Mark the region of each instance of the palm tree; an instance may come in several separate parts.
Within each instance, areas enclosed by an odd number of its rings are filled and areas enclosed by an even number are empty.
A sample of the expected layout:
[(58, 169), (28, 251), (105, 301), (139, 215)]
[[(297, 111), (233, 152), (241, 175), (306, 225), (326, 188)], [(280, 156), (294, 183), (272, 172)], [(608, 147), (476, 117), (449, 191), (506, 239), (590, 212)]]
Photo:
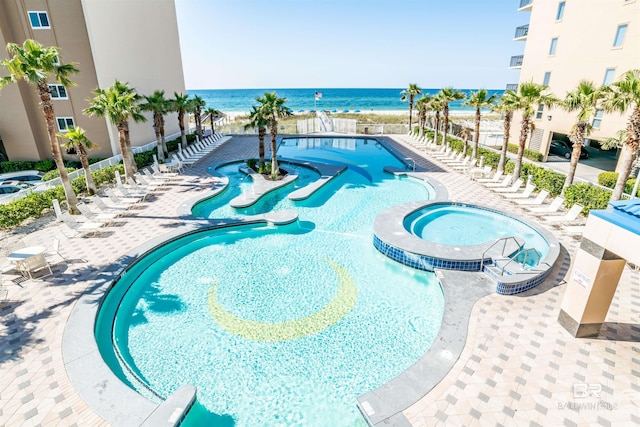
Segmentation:
[(436, 95), (432, 97), (430, 104), (430, 109), (435, 111), (434, 124), (434, 142), (437, 144), (439, 140), (440, 122), (440, 112), (442, 111), (444, 104), (442, 100), (439, 96), (440, 95)]
[(471, 134), (471, 133), (470, 129), (466, 127), (462, 127), (458, 135), (463, 141), (464, 146), (463, 151), (463, 155), (465, 156), (467, 155), (468, 145), (468, 141)]
[(626, 138), (623, 145), (618, 178), (612, 194), (611, 200), (615, 201), (620, 199), (624, 190), (625, 185), (631, 171), (633, 163), (636, 157), (640, 141), (640, 69), (637, 69), (628, 71), (621, 76), (621, 78), (606, 89), (606, 98), (603, 104), (605, 111), (612, 112), (618, 112), (622, 114), (629, 110), (631, 111), (628, 122), (626, 132)]
[(547, 86), (535, 83), (531, 81), (522, 83), (518, 87), (518, 91), (515, 95), (514, 102), (516, 109), (522, 111), (521, 130), (519, 140), (518, 150), (513, 175), (513, 182), (520, 176), (522, 165), (522, 160), (528, 135), (532, 124), (531, 119), (535, 113), (538, 105), (544, 104), (550, 107), (559, 102), (552, 94), (546, 93)]
[(598, 107), (600, 102), (604, 98), (604, 93), (601, 88), (597, 88), (593, 82), (582, 79), (574, 90), (566, 94), (565, 98), (561, 103), (562, 108), (569, 112), (577, 112), (576, 121), (570, 132), (570, 138), (573, 144), (573, 148), (569, 168), (562, 191), (572, 184), (584, 141), (585, 137), (589, 135), (592, 130), (591, 121)]
[(69, 150), (74, 149), (79, 157), (82, 166), (84, 170), (86, 186), (89, 195), (93, 195), (97, 193), (97, 188), (92, 176), (87, 156), (87, 150), (98, 147), (86, 136), (85, 130), (79, 127), (67, 129), (64, 133), (59, 133), (58, 136), (62, 138), (69, 139), (67, 143), (62, 144), (63, 147)]
[(414, 98), (422, 93), (422, 89), (418, 85), (414, 83), (410, 83), (407, 89), (401, 91), (401, 101), (404, 102), (408, 101), (409, 105), (409, 128), (410, 132), (413, 132), (412, 125), (412, 113), (414, 102)]
[(215, 130), (214, 125), (214, 120), (219, 117), (220, 117), (222, 113), (218, 110), (211, 107), (208, 107), (204, 112), (209, 118), (210, 120), (212, 135)]
[(441, 89), (441, 90), (438, 94), (442, 102), (443, 109), (444, 123), (443, 122), (444, 127), (443, 136), (445, 145), (448, 146), (447, 135), (449, 123), (449, 102), (465, 99), (466, 95), (462, 92), (458, 90), (454, 89), (450, 87), (446, 87)]
[(418, 110), (419, 128), (419, 137), (422, 138), (424, 134), (424, 129), (426, 122), (427, 112), (429, 109), (432, 98), (429, 94), (425, 94), (415, 102), (416, 109)]
[[(600, 141), (600, 145), (603, 150), (608, 150), (621, 148), (623, 147), (627, 137), (627, 129), (623, 129), (616, 132), (615, 136), (606, 138), (604, 140)], [(620, 172), (620, 168), (621, 166), (620, 162), (621, 158), (619, 158), (615, 168), (615, 172)], [(637, 151), (634, 157), (634, 163), (637, 156)]]
[(140, 105), (142, 111), (148, 111), (153, 113), (153, 127), (156, 136), (158, 159), (163, 162), (168, 154), (168, 148), (167, 148), (164, 136), (164, 126), (165, 122), (164, 117), (169, 111), (169, 101), (164, 97), (165, 93), (164, 90), (156, 90), (153, 94), (144, 96), (145, 102)]
[(508, 90), (504, 92), (497, 105), (494, 105), (493, 110), (502, 114), (503, 118), (503, 141), (499, 160), (497, 170), (502, 171), (505, 169), (507, 153), (509, 141), (511, 122), (513, 117), (513, 113), (517, 108), (517, 94), (513, 91)]
[(271, 166), (271, 176), (273, 180), (278, 179), (279, 171), (276, 154), (277, 152), (277, 148), (276, 144), (278, 119), (293, 115), (291, 111), (288, 107), (284, 105), (287, 101), (287, 98), (278, 98), (275, 92), (271, 93), (265, 92), (264, 96), (256, 98), (256, 101), (261, 104), (260, 109), (269, 122), (271, 137), (271, 153), (272, 157)]
[(264, 113), (261, 108), (252, 105), (252, 110), (249, 116), (249, 121), (244, 127), (245, 131), (252, 128), (258, 128), (259, 150), (259, 170), (263, 170), (265, 162), (265, 150), (264, 141), (266, 134), (266, 128), (269, 124), (269, 119)]
[(188, 95), (182, 95), (174, 92), (174, 98), (170, 100), (170, 107), (171, 111), (177, 112), (179, 125), (181, 133), (181, 141), (182, 147), (187, 147), (187, 142), (185, 130), (184, 115), (189, 109), (190, 100)]
[(7, 44), (7, 51), (13, 57), (8, 60), (1, 60), (0, 64), (8, 71), (9, 75), (0, 78), (0, 90), (10, 83), (16, 83), (21, 80), (35, 86), (40, 100), (40, 105), (45, 119), (51, 151), (59, 173), (68, 206), (69, 212), (74, 214), (79, 213), (77, 206), (77, 198), (74, 192), (65, 167), (57, 137), (54, 109), (48, 84), (50, 78), (54, 79), (60, 84), (66, 87), (76, 84), (68, 78), (72, 74), (79, 73), (75, 63), (59, 65), (60, 51), (57, 47), (45, 47), (36, 41), (28, 39), (21, 46), (14, 43)]
[(115, 125), (118, 131), (120, 147), (126, 176), (132, 178), (137, 171), (135, 161), (131, 147), (129, 131), (129, 119), (139, 123), (147, 120), (141, 112), (141, 108), (138, 102), (141, 97), (137, 92), (126, 83), (121, 82), (116, 79), (114, 85), (105, 89), (96, 88), (93, 92), (95, 96), (87, 102), (91, 105), (82, 111), (88, 116), (107, 117), (111, 123)]
[(189, 111), (193, 113), (195, 121), (196, 129), (196, 133), (200, 141), (203, 137), (202, 124), (202, 107), (206, 107), (206, 102), (200, 97), (197, 95), (191, 99)]
[(489, 95), (487, 89), (480, 89), (475, 92), (471, 93), (469, 99), (463, 104), (476, 108), (475, 115), (474, 142), (472, 154), (472, 159), (477, 159), (477, 154), (479, 142), (479, 138), (481, 118), (481, 108), (493, 107), (496, 100), (496, 94)]

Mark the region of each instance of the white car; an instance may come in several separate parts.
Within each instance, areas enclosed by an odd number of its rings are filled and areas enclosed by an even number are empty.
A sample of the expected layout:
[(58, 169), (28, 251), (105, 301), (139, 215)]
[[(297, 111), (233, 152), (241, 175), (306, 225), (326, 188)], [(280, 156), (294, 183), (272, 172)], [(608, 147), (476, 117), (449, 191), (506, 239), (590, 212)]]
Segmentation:
[(36, 170), (27, 170), (23, 171), (13, 172), (0, 174), (0, 186), (6, 181), (16, 181), (27, 182), (33, 184), (40, 182), (44, 173)]

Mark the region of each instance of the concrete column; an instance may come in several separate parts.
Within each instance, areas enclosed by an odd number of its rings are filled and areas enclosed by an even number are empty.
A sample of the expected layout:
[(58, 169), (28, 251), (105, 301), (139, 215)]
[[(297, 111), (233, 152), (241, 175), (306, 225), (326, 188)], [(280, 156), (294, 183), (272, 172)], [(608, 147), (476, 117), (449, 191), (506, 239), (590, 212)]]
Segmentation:
[(569, 277), (567, 289), (563, 299), (558, 321), (571, 334), (576, 337), (594, 337), (598, 335), (602, 324), (606, 317), (626, 262), (624, 259), (594, 242), (583, 237), (580, 247), (577, 252)]

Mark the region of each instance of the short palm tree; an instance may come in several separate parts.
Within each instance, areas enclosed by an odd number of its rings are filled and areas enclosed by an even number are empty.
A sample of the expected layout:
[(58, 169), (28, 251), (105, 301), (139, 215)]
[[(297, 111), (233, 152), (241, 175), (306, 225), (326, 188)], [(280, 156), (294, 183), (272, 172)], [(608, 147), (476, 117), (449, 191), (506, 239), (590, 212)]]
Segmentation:
[(68, 150), (74, 149), (79, 157), (79, 158), (84, 171), (87, 190), (89, 195), (93, 195), (97, 193), (97, 189), (91, 173), (90, 166), (88, 160), (88, 155), (87, 150), (98, 147), (86, 136), (85, 130), (79, 127), (68, 129), (63, 133), (58, 134), (59, 137), (69, 140), (61, 145)]
[(407, 89), (401, 91), (401, 102), (407, 102), (408, 100), (409, 106), (409, 128), (410, 132), (413, 132), (412, 125), (412, 114), (413, 110), (414, 100), (416, 96), (422, 94), (422, 89), (418, 85), (414, 83), (410, 83)]
[(430, 110), (435, 111), (434, 120), (434, 142), (438, 145), (440, 138), (439, 139), (440, 126), (440, 119), (441, 111), (443, 110), (444, 104), (440, 97), (436, 95), (432, 97), (430, 104)]
[(221, 116), (222, 112), (218, 110), (211, 107), (209, 107), (203, 112), (209, 117), (211, 128), (212, 134), (215, 130), (214, 125), (215, 119), (216, 119)]
[(531, 129), (531, 119), (534, 115), (539, 104), (544, 104), (549, 107), (554, 105), (559, 101), (551, 94), (546, 92), (547, 86), (535, 83), (531, 81), (519, 84), (518, 88), (518, 92), (514, 92), (515, 94), (514, 102), (517, 110), (522, 111), (521, 130), (519, 140), (518, 148), (513, 175), (513, 182), (520, 176), (522, 166), (522, 160), (528, 135)]
[(448, 146), (447, 135), (449, 123), (449, 103), (455, 101), (461, 100), (466, 98), (466, 95), (462, 92), (450, 87), (446, 87), (441, 89), (438, 95), (442, 103), (443, 109), (443, 136), (445, 145)]
[(426, 122), (427, 112), (430, 107), (431, 97), (429, 94), (425, 94), (415, 102), (416, 109), (418, 110), (419, 130), (419, 137), (422, 138), (424, 134), (424, 129)]
[(187, 147), (187, 142), (185, 128), (184, 118), (185, 114), (189, 110), (190, 100), (188, 95), (184, 95), (174, 92), (174, 98), (170, 99), (170, 110), (176, 112), (178, 117), (178, 121), (181, 134), (181, 141), (182, 147)]
[(116, 80), (113, 85), (105, 89), (96, 88), (93, 92), (95, 98), (87, 100), (90, 105), (82, 111), (88, 116), (107, 117), (112, 124), (116, 126), (119, 136), (119, 141), (126, 177), (132, 178), (137, 171), (137, 169), (130, 142), (129, 127), (129, 121), (141, 122), (146, 121), (139, 104), (140, 96), (135, 90), (126, 83)]
[(563, 192), (573, 181), (580, 156), (585, 137), (589, 135), (592, 130), (591, 121), (598, 107), (604, 96), (604, 92), (591, 81), (581, 80), (575, 89), (567, 93), (564, 99), (560, 104), (563, 109), (569, 112), (577, 112), (576, 121), (570, 132), (570, 138), (573, 144), (573, 148), (568, 171), (562, 190)]
[(261, 172), (264, 168), (265, 160), (265, 153), (264, 138), (265, 140), (267, 126), (269, 125), (269, 119), (264, 113), (261, 108), (252, 105), (252, 110), (249, 116), (249, 122), (244, 126), (245, 130), (256, 128), (258, 129), (259, 149), (259, 169)]
[(470, 94), (469, 99), (464, 104), (475, 108), (475, 117), (474, 140), (472, 155), (472, 159), (477, 159), (477, 154), (478, 150), (480, 129), (481, 117), (481, 108), (489, 108), (494, 106), (496, 99), (496, 95), (494, 94), (490, 95), (486, 89), (480, 89)]
[(273, 180), (277, 179), (279, 173), (279, 169), (277, 161), (277, 148), (276, 144), (278, 119), (291, 116), (292, 112), (285, 104), (288, 100), (285, 98), (279, 98), (275, 92), (271, 93), (266, 92), (264, 96), (256, 98), (256, 101), (261, 104), (260, 108), (267, 119), (268, 118), (271, 137), (271, 154), (272, 158), (271, 163), (271, 176)]
[(197, 95), (191, 99), (189, 111), (194, 114), (194, 119), (196, 127), (196, 133), (200, 141), (203, 137), (202, 124), (202, 108), (206, 106), (206, 102), (199, 96)]
[(168, 155), (168, 151), (164, 137), (165, 135), (164, 127), (165, 123), (164, 116), (169, 112), (169, 101), (164, 97), (165, 93), (164, 90), (156, 90), (153, 94), (144, 96), (145, 101), (140, 106), (143, 111), (153, 112), (153, 126), (156, 137), (157, 147), (157, 155), (159, 160), (164, 161)]
[(624, 190), (625, 185), (631, 171), (633, 163), (636, 157), (640, 141), (640, 69), (636, 69), (625, 72), (619, 80), (615, 82), (609, 87), (605, 89), (605, 100), (603, 104), (605, 111), (612, 112), (618, 112), (622, 114), (630, 110), (630, 114), (626, 131), (626, 138), (623, 145), (620, 163), (618, 179), (614, 188), (611, 200), (615, 201), (620, 199)]
[[(616, 132), (614, 136), (606, 138), (600, 141), (600, 145), (603, 150), (608, 150), (621, 148), (623, 147), (627, 137), (627, 129), (623, 129)], [(619, 172), (621, 166), (620, 161), (623, 158), (619, 158), (616, 167), (615, 171)], [(637, 155), (637, 151), (634, 157), (634, 162)]]
[(510, 132), (511, 124), (513, 116), (513, 112), (517, 109), (517, 95), (514, 91), (507, 90), (503, 94), (497, 104), (493, 107), (493, 111), (500, 112), (503, 118), (503, 144), (502, 142), (501, 152), (497, 168), (498, 171), (504, 171), (505, 169)]
[(69, 79), (71, 74), (79, 73), (75, 63), (59, 64), (60, 52), (57, 47), (45, 47), (36, 41), (28, 39), (21, 46), (14, 43), (7, 44), (7, 50), (12, 59), (0, 61), (1, 65), (6, 69), (9, 75), (0, 78), (0, 89), (11, 83), (16, 83), (21, 80), (35, 86), (40, 100), (40, 104), (45, 120), (52, 155), (57, 167), (65, 194), (69, 212), (74, 214), (79, 213), (77, 206), (77, 198), (74, 192), (66, 170), (57, 137), (54, 110), (49, 87), (49, 79), (53, 78), (60, 84), (66, 87), (76, 84)]

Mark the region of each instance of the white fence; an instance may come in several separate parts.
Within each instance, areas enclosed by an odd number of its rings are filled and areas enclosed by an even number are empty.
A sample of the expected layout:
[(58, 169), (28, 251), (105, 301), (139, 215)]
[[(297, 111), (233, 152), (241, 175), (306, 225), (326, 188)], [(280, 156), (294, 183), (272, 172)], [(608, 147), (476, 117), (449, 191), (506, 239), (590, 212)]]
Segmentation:
[[(24, 197), (34, 191), (38, 192), (46, 190), (62, 184), (60, 177), (40, 183), (33, 186), (5, 196), (0, 198), (0, 204), (6, 204), (14, 200)], [(95, 171), (110, 166), (116, 165), (122, 161), (122, 155), (118, 153), (118, 155), (108, 158), (90, 165), (90, 170)], [(156, 150), (157, 141), (154, 141), (141, 146), (131, 147), (134, 154), (145, 152), (145, 151)], [(81, 168), (68, 173), (69, 178), (71, 181), (76, 178), (84, 175), (84, 169)], [(180, 136), (180, 132), (165, 137), (165, 140), (170, 140)]]
[(322, 132), (335, 132), (345, 134), (356, 134), (357, 121), (353, 119), (331, 118), (327, 121), (323, 121), (318, 118), (314, 118), (310, 119), (306, 119), (298, 120), (296, 128), (298, 134), (306, 134)]

